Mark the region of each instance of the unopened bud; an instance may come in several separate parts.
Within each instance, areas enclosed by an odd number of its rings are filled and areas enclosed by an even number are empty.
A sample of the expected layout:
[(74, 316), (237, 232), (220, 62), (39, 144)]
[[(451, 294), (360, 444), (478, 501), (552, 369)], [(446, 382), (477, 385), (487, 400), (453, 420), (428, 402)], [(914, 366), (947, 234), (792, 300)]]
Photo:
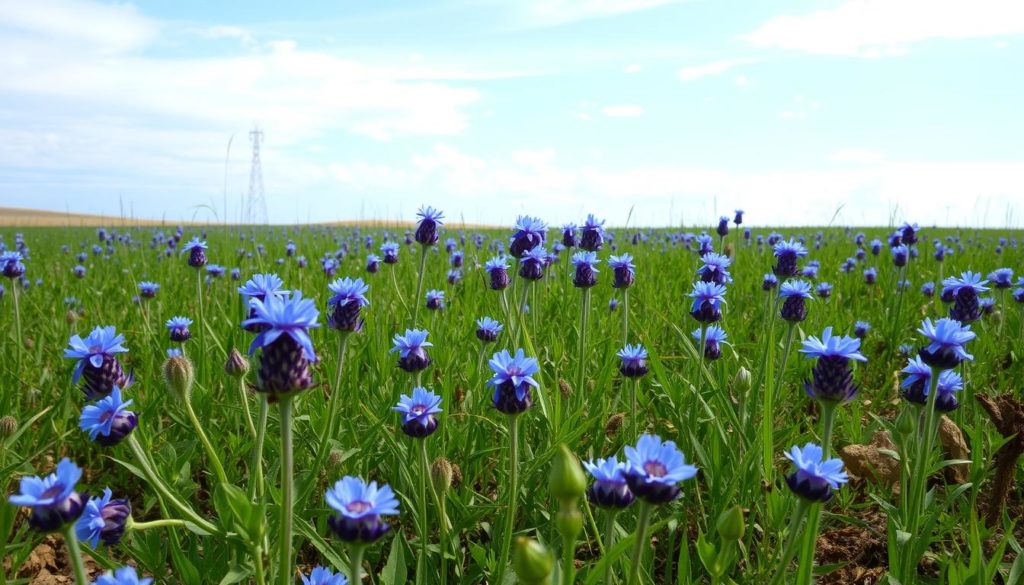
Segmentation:
[(224, 367), (225, 372), (229, 375), (236, 378), (244, 378), (249, 371), (250, 367), (248, 359), (235, 348), (233, 346), (230, 351)]
[(0, 418), (0, 440), (6, 439), (12, 436), (18, 429), (18, 425), (17, 420), (12, 416), (6, 415)]
[(514, 571), (523, 585), (549, 585), (554, 563), (552, 555), (543, 544), (526, 537), (520, 536), (516, 540), (512, 563)]
[(743, 509), (738, 504), (724, 511), (719, 517), (716, 528), (720, 537), (727, 541), (738, 541), (742, 540), (745, 530), (745, 522)]
[(439, 495), (443, 495), (452, 487), (454, 471), (452, 465), (447, 459), (440, 457), (433, 461), (430, 472), (431, 481), (435, 489)]
[(737, 372), (733, 380), (733, 390), (738, 397), (745, 395), (751, 388), (752, 384), (752, 379), (751, 372), (744, 367), (741, 366)]
[(574, 502), (584, 496), (587, 485), (586, 479), (581, 466), (575, 455), (563, 444), (559, 444), (556, 449), (549, 478), (549, 487), (550, 495), (555, 499), (561, 501)]
[(912, 411), (917, 409), (904, 409), (897, 418), (896, 423), (896, 431), (902, 436), (908, 436), (913, 433), (915, 429), (914, 418)]
[(176, 398), (183, 400), (190, 400), (194, 375), (194, 371), (192, 363), (187, 357), (179, 355), (168, 358), (165, 362), (163, 368), (164, 379), (170, 393)]
[(561, 395), (565, 399), (569, 398), (572, 392), (572, 388), (570, 384), (564, 379), (560, 379), (558, 384)]
[(65, 319), (66, 323), (73, 324), (77, 322), (79, 318), (79, 316), (77, 312), (73, 310), (69, 310), (66, 312)]

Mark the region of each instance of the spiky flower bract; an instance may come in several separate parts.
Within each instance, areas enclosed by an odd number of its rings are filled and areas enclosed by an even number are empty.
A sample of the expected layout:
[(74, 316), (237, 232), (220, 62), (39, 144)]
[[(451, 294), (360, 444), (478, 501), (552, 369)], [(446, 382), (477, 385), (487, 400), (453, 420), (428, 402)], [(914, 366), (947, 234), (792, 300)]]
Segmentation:
[(81, 541), (88, 542), (94, 549), (98, 547), (100, 540), (109, 547), (118, 544), (125, 533), (126, 525), (131, 515), (131, 503), (125, 498), (112, 499), (112, 491), (108, 488), (104, 488), (102, 497), (91, 497), (86, 504), (81, 515), (75, 524), (76, 537)]
[(382, 516), (399, 514), (399, 503), (390, 487), (386, 484), (379, 486), (375, 480), (367, 484), (363, 479), (351, 476), (346, 476), (339, 480), (325, 493), (325, 500), (328, 506), (338, 513), (328, 518), (328, 524), (336, 536), (345, 542), (374, 542), (389, 531), (390, 526), (383, 521)]
[(778, 242), (773, 246), (774, 255), (777, 259), (777, 264), (773, 267), (773, 271), (777, 276), (784, 277), (790, 277), (798, 275), (798, 259), (807, 255), (808, 251), (802, 244), (792, 239)]
[(596, 285), (596, 274), (599, 272), (596, 266), (600, 261), (597, 256), (596, 252), (590, 251), (582, 250), (577, 252), (572, 256), (571, 260), (575, 268), (575, 273), (573, 281), (574, 286), (581, 288), (589, 288)]
[(256, 316), (243, 321), (243, 325), (258, 325), (263, 328), (250, 344), (249, 355), (253, 354), (257, 348), (261, 348), (260, 365), (257, 374), (257, 390), (273, 397), (305, 390), (313, 384), (309, 364), (317, 359), (308, 330), (319, 326), (318, 320), (319, 314), (312, 299), (303, 298), (302, 293), (297, 291), (286, 297), (272, 295), (263, 300), (252, 298), (249, 304)]
[(12, 505), (28, 507), (33, 510), (28, 521), (32, 527), (42, 532), (50, 532), (58, 530), (63, 526), (76, 520), (80, 516), (86, 499), (75, 491), (75, 486), (82, 476), (82, 470), (65, 457), (58, 463), (55, 472), (43, 478), (31, 476), (21, 477), (19, 493), (9, 496), (8, 500)]
[(676, 499), (680, 493), (679, 483), (695, 476), (698, 468), (686, 463), (683, 453), (678, 449), (673, 441), (662, 441), (658, 435), (643, 434), (635, 446), (625, 446), (625, 452), (627, 463), (627, 468), (624, 473), (627, 482), (634, 495), (651, 504), (662, 504)]
[(631, 345), (627, 344), (626, 346), (619, 350), (616, 355), (621, 359), (619, 370), (624, 376), (631, 378), (636, 378), (644, 376), (648, 373), (648, 367), (646, 363), (648, 356), (648, 352), (641, 344)]
[(689, 295), (693, 300), (690, 310), (690, 315), (695, 319), (703, 323), (714, 323), (722, 318), (721, 305), (726, 303), (724, 297), (726, 290), (724, 286), (716, 283), (699, 281), (693, 284), (693, 289)]
[(84, 378), (82, 389), (88, 400), (108, 395), (115, 386), (125, 388), (131, 384), (132, 380), (131, 374), (126, 375), (117, 358), (116, 354), (129, 352), (124, 345), (125, 337), (117, 333), (114, 326), (105, 327), (96, 327), (84, 340), (77, 334), (72, 336), (69, 341), (70, 348), (65, 349), (64, 357), (77, 360), (72, 379), (73, 383), (78, 383), (80, 378)]
[(491, 290), (503, 290), (508, 287), (510, 280), (508, 272), (509, 266), (504, 257), (499, 257), (490, 258), (485, 264), (484, 268), (488, 273), (490, 278), (489, 282)]
[(165, 326), (167, 327), (171, 342), (183, 343), (191, 338), (189, 327), (194, 321), (184, 316), (176, 316), (166, 321)]
[(103, 446), (113, 446), (120, 442), (136, 428), (138, 420), (136, 414), (126, 409), (132, 404), (132, 400), (123, 400), (121, 389), (115, 385), (110, 394), (83, 408), (79, 423), (80, 429), (88, 432), (90, 439)]
[(599, 507), (619, 510), (629, 507), (635, 499), (626, 482), (625, 473), (628, 467), (626, 463), (618, 461), (614, 456), (609, 458), (582, 462), (583, 466), (594, 479), (586, 493), (588, 501)]
[(544, 268), (547, 264), (548, 254), (543, 246), (538, 246), (525, 252), (520, 259), (521, 266), (519, 275), (525, 279), (534, 281), (539, 280), (544, 277)]
[(511, 239), (509, 246), (509, 253), (516, 258), (523, 258), (527, 253), (536, 248), (543, 246), (546, 237), (547, 227), (545, 223), (538, 218), (522, 215), (517, 217), (514, 227), (515, 231)]
[(414, 373), (424, 369), (430, 365), (431, 361), (425, 348), (434, 346), (431, 342), (426, 341), (428, 334), (427, 330), (407, 329), (404, 334), (395, 334), (390, 352), (399, 352), (398, 366), (407, 372)]
[(188, 264), (194, 268), (201, 268), (208, 262), (205, 253), (208, 247), (206, 242), (194, 236), (188, 243), (183, 246), (180, 253), (189, 252)]
[(346, 277), (335, 280), (327, 286), (333, 294), (328, 300), (328, 326), (339, 331), (348, 332), (358, 331), (362, 329), (361, 309), (371, 304), (364, 294), (370, 289), (361, 278), (353, 279)]
[(970, 326), (948, 318), (943, 318), (934, 323), (927, 317), (922, 323), (918, 332), (929, 340), (929, 344), (919, 349), (919, 355), (924, 362), (930, 366), (945, 369), (952, 369), (965, 360), (973, 360), (973, 356), (966, 352), (965, 345), (976, 337), (975, 333), (971, 331)]
[(419, 218), (415, 235), (415, 240), (423, 246), (431, 246), (437, 243), (439, 238), (438, 227), (443, 224), (442, 220), (444, 216), (442, 212), (429, 206), (421, 207), (417, 214)]
[(848, 477), (843, 468), (843, 463), (841, 459), (835, 458), (823, 461), (823, 450), (818, 444), (808, 443), (801, 447), (793, 446), (785, 455), (794, 465), (795, 469), (793, 473), (786, 478), (787, 484), (796, 495), (812, 502), (827, 502), (832, 498), (833, 492), (848, 481)]
[(712, 282), (716, 284), (724, 285), (732, 282), (732, 278), (728, 270), (733, 260), (724, 255), (711, 252), (702, 256), (703, 265), (698, 269), (697, 273), (701, 280), (705, 282)]
[(811, 336), (805, 339), (799, 352), (804, 354), (806, 358), (818, 358), (812, 372), (812, 381), (805, 381), (805, 390), (810, 397), (819, 400), (842, 402), (851, 400), (856, 394), (858, 389), (853, 380), (853, 374), (850, 364), (851, 360), (866, 362), (867, 358), (860, 353), (860, 340), (852, 337), (832, 335), (832, 327), (826, 327), (821, 338)]
[(532, 397), (530, 387), (539, 388), (539, 384), (532, 376), (540, 371), (536, 359), (525, 356), (523, 349), (517, 349), (514, 355), (507, 350), (503, 350), (493, 355), (488, 364), (494, 375), (487, 381), (487, 385), (494, 388), (492, 399), (494, 407), (501, 412), (511, 415), (516, 415), (528, 409), (532, 404)]
[(635, 280), (635, 266), (633, 263), (633, 257), (627, 252), (617, 256), (613, 255), (608, 258), (608, 265), (613, 269), (613, 288), (621, 289), (631, 287)]
[(503, 329), (503, 325), (499, 322), (489, 317), (482, 317), (476, 321), (477, 328), (476, 331), (476, 337), (481, 341), (485, 343), (495, 342), (499, 334)]
[(402, 430), (408, 435), (415, 438), (425, 438), (437, 430), (438, 422), (435, 415), (443, 411), (439, 406), (443, 398), (422, 387), (415, 387), (411, 395), (401, 395), (398, 404), (392, 409), (402, 414)]

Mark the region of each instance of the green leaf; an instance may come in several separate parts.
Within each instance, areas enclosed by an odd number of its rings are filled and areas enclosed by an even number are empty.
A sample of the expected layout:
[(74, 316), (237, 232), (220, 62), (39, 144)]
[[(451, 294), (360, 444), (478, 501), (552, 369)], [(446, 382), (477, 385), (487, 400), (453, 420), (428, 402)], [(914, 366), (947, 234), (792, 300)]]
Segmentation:
[(404, 585), (407, 577), (407, 570), (404, 558), (404, 541), (402, 531), (397, 531), (393, 540), (388, 558), (380, 578), (383, 585)]

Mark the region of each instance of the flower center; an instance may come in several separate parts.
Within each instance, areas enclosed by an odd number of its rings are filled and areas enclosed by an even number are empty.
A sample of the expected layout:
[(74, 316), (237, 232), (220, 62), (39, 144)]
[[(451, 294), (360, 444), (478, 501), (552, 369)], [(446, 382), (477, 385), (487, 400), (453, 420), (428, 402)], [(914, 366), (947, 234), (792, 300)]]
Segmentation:
[(667, 469), (663, 463), (655, 460), (651, 460), (644, 463), (643, 468), (646, 473), (650, 476), (657, 477), (662, 477), (667, 475)]
[(40, 495), (40, 499), (52, 498), (58, 495), (64, 490), (64, 485), (57, 483), (52, 486), (46, 490)]
[(427, 409), (425, 405), (417, 404), (410, 408), (410, 413), (416, 416), (422, 415)]
[(368, 502), (359, 500), (355, 500), (357, 501), (350, 502), (346, 507), (348, 511), (354, 514), (361, 514), (372, 508), (371, 504)]

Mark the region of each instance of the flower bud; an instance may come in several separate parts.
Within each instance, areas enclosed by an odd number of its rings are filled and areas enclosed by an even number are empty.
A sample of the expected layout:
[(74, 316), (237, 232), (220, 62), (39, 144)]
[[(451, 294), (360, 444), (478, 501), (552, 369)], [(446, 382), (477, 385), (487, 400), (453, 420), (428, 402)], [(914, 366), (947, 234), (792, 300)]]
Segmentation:
[(439, 496), (443, 496), (450, 488), (453, 482), (453, 475), (454, 473), (452, 465), (447, 459), (440, 457), (433, 461), (430, 472), (431, 481)]
[(165, 383), (173, 396), (181, 400), (190, 400), (194, 376), (194, 371), (192, 363), (186, 356), (174, 356), (166, 360), (163, 367), (163, 372)]
[(727, 541), (738, 541), (742, 540), (745, 530), (745, 522), (743, 509), (740, 505), (735, 505), (722, 513), (718, 518), (716, 528), (720, 537)]
[(554, 563), (554, 559), (545, 546), (531, 539), (520, 536), (516, 540), (512, 563), (514, 571), (523, 585), (549, 585)]
[(896, 420), (896, 431), (902, 436), (908, 436), (915, 431), (914, 411), (903, 410)]
[(233, 346), (230, 351), (224, 367), (225, 372), (231, 376), (237, 378), (242, 378), (246, 376), (250, 368), (248, 359), (235, 348)]
[(741, 366), (734, 377), (733, 382), (733, 389), (737, 396), (743, 396), (751, 389), (752, 383), (752, 379), (751, 372), (744, 367)]
[(563, 444), (559, 444), (554, 455), (551, 472), (549, 479), (549, 488), (551, 496), (557, 500), (571, 503), (584, 496), (587, 484), (581, 465), (573, 453)]
[(12, 436), (18, 429), (18, 425), (17, 420), (12, 416), (6, 415), (0, 418), (0, 442)]

